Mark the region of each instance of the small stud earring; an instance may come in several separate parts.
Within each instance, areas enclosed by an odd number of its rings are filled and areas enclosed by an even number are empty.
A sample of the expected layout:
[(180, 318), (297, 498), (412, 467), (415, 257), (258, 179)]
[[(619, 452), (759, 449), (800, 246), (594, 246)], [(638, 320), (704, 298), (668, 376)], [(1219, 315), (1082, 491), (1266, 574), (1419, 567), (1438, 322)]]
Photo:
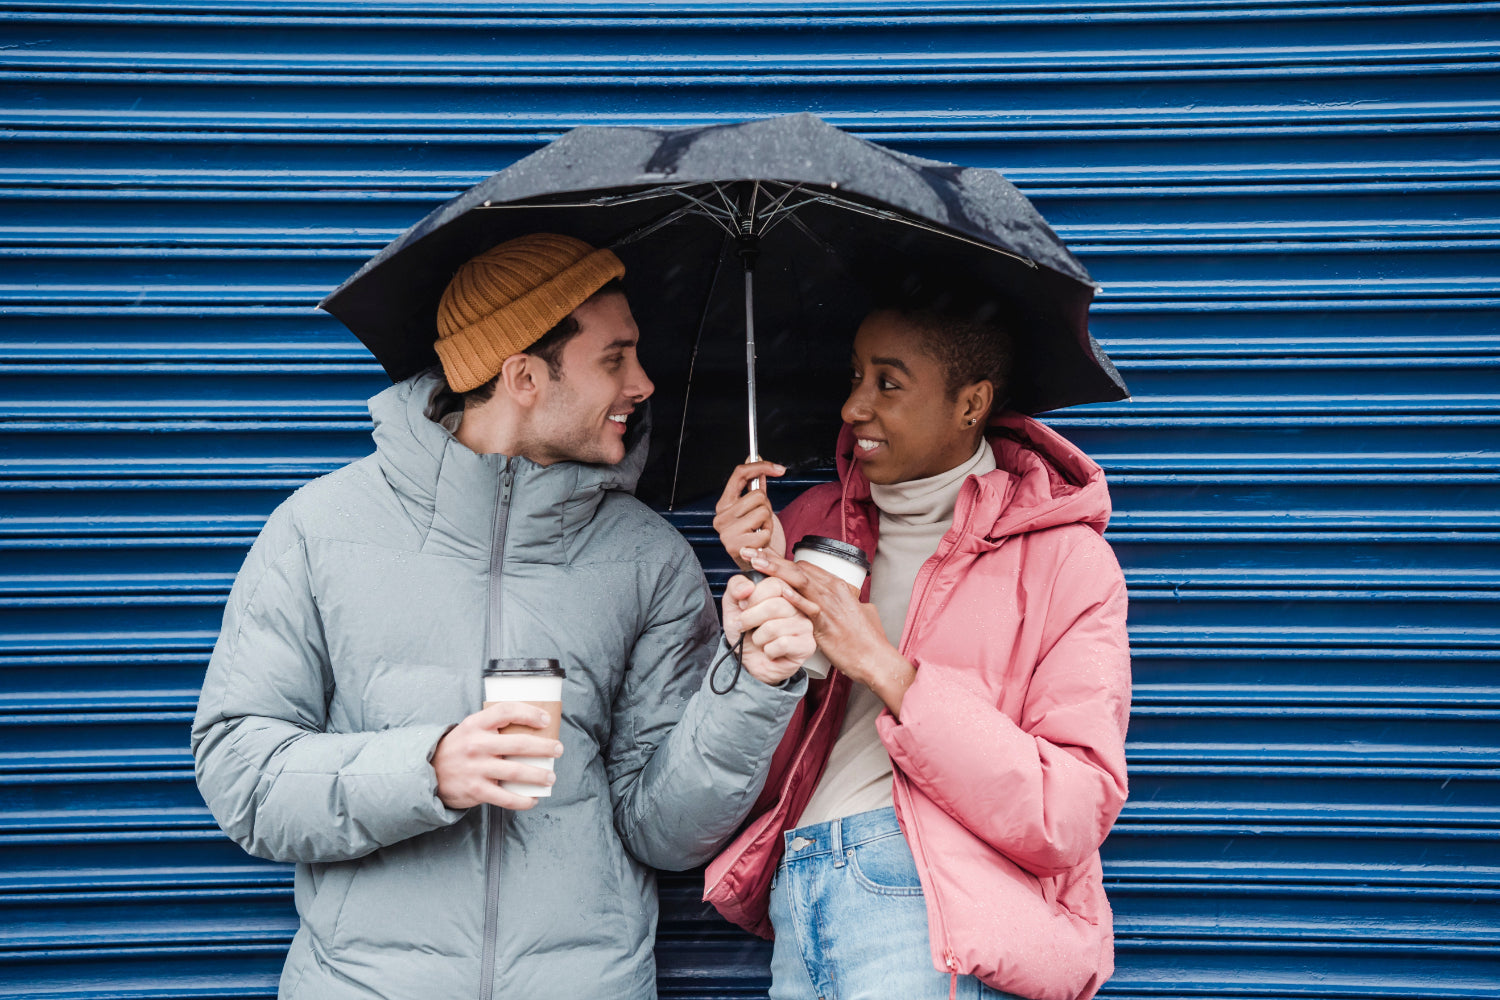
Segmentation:
[(968, 426), (973, 426), (976, 422), (975, 418), (970, 418), (968, 421)]

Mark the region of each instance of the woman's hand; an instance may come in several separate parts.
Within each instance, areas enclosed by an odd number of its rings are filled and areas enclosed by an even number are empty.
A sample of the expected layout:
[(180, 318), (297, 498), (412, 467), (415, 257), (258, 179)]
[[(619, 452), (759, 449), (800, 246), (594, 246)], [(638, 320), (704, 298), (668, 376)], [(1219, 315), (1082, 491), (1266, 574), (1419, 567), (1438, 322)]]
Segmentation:
[(752, 481), (768, 476), (779, 477), (785, 473), (785, 467), (768, 461), (757, 461), (739, 465), (732, 473), (716, 506), (713, 526), (726, 550), (741, 570), (749, 570), (749, 564), (739, 555), (742, 549), (773, 548), (779, 556), (785, 552), (785, 536), (781, 525), (774, 513), (764, 488), (746, 491)]
[(763, 683), (776, 685), (793, 675), (816, 649), (811, 622), (796, 610), (789, 598), (790, 588), (780, 580), (771, 577), (754, 584), (744, 576), (736, 575), (728, 582), (722, 602), (724, 634), (728, 645), (734, 648), (743, 633), (745, 640), (740, 659), (745, 670)]
[(874, 605), (861, 603), (851, 586), (830, 573), (808, 563), (793, 563), (777, 553), (746, 547), (740, 554), (754, 569), (788, 585), (787, 598), (795, 609), (811, 621), (815, 642), (837, 670), (874, 691), (898, 719), (905, 692), (915, 680), (915, 669), (887, 639)]

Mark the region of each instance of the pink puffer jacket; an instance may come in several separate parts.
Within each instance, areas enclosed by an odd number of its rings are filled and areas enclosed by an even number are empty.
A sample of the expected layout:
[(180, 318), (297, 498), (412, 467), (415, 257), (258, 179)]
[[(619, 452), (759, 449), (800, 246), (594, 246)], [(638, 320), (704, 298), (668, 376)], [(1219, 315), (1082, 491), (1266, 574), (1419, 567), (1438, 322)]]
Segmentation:
[[(974, 975), (998, 989), (1036, 1000), (1087, 1000), (1113, 972), (1112, 914), (1101, 884), (1099, 848), (1128, 795), (1124, 746), (1130, 695), (1125, 581), (1102, 533), (1111, 508), (1100, 467), (1053, 431), (1026, 417), (1008, 414), (993, 421), (989, 432), (999, 469), (962, 486), (951, 528), (917, 577), (900, 648), (917, 668), (916, 680), (905, 696), (900, 721), (883, 712), (876, 726), (894, 764), (894, 804), (925, 888), (934, 965), (941, 970)], [(840, 727), (850, 682), (839, 673), (813, 686), (794, 716), (773, 762), (771, 775), (745, 829), (707, 869), (705, 897), (730, 921), (769, 938), (768, 897), (783, 838), (810, 799)], [(839, 482), (809, 489), (781, 513), (789, 545), (809, 533), (843, 538), (874, 554), (879, 523), (867, 483), (852, 461), (852, 432), (846, 425), (839, 441)]]

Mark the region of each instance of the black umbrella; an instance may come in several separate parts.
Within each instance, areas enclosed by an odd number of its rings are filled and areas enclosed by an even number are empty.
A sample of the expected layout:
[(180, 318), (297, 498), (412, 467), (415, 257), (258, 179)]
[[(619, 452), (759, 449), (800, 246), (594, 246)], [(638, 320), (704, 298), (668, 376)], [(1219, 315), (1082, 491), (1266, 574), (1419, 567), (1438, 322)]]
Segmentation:
[[(642, 358), (659, 389), (653, 403), (659, 426), (679, 428), (677, 435), (658, 434), (639, 493), (655, 502), (715, 491), (732, 465), (759, 451), (786, 464), (829, 458), (843, 396), (850, 336), (882, 287), (915, 266), (990, 295), (1010, 308), (1019, 344), (1010, 404), (1027, 414), (1129, 395), (1117, 371), (1087, 331), (1087, 311), (1096, 286), (1026, 198), (997, 173), (908, 156), (850, 135), (809, 114), (703, 128), (671, 129), (577, 128), (434, 211), (374, 257), (321, 303), (365, 343), (395, 381), (434, 364), (435, 312), (442, 291), (460, 263), (500, 241), (535, 231), (560, 232), (615, 249), (626, 264), (631, 306), (643, 331)], [(730, 430), (749, 409), (749, 442)], [(757, 418), (756, 357), (762, 386)]]

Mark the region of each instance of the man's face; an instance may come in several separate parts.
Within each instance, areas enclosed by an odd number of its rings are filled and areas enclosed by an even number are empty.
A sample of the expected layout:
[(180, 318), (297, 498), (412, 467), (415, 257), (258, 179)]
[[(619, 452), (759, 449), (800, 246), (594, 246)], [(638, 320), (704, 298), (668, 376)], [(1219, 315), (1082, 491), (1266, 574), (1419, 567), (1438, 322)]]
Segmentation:
[(639, 331), (623, 294), (605, 294), (582, 304), (573, 312), (581, 330), (562, 347), (560, 380), (552, 381), (543, 367), (539, 385), (538, 403), (533, 415), (530, 456), (540, 464), (569, 460), (595, 464), (616, 464), (624, 458), (626, 421), (634, 408), (649, 397), (655, 388), (641, 366), (637, 354)]

